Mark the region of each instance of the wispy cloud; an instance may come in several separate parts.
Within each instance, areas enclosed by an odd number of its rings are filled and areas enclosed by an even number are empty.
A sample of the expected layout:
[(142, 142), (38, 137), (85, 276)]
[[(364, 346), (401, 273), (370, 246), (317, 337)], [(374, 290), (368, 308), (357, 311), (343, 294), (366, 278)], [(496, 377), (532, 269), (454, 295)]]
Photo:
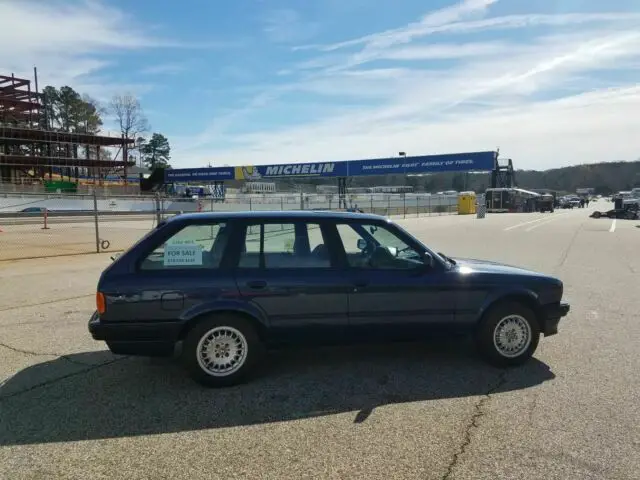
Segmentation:
[(173, 74), (182, 72), (187, 70), (188, 67), (184, 64), (178, 63), (165, 63), (161, 64), (153, 65), (140, 69), (140, 73), (146, 75), (158, 75)]
[(311, 21), (305, 21), (296, 10), (285, 8), (270, 11), (263, 19), (263, 30), (268, 39), (276, 43), (288, 43), (305, 41), (315, 36), (319, 30), (319, 23)]
[[(11, 46), (11, 48), (0, 49), (0, 72), (14, 72), (20, 76), (32, 76), (33, 65), (37, 66), (44, 83), (56, 85), (68, 84), (76, 86), (80, 84), (93, 85), (95, 79), (91, 77), (108, 66), (113, 66), (115, 61), (109, 56), (113, 54), (155, 48), (215, 48), (228, 46), (228, 44), (212, 42), (193, 43), (151, 34), (148, 28), (122, 10), (109, 6), (97, 0), (20, 0), (20, 1), (0, 1), (0, 45)], [(97, 91), (86, 92), (95, 96), (100, 94), (103, 86), (99, 86)]]
[[(640, 12), (619, 13), (489, 16), (494, 0), (467, 1), (424, 15), (419, 21), (394, 29), (341, 42), (309, 47), (306, 58), (281, 70), (292, 80), (288, 84), (265, 88), (260, 103), (235, 112), (230, 122), (218, 118), (214, 137), (242, 147), (216, 145), (207, 134), (200, 135), (196, 146), (183, 143), (181, 150), (195, 167), (205, 156), (208, 161), (223, 156), (228, 163), (267, 163), (286, 159), (306, 161), (392, 155), (399, 150), (420, 153), (492, 149), (497, 146), (529, 168), (551, 167), (560, 155), (563, 163), (636, 158), (631, 139), (640, 137), (640, 125), (627, 120), (640, 106), (640, 92), (631, 75), (612, 78), (611, 71), (628, 72), (640, 65)], [(234, 125), (270, 108), (276, 114), (293, 94), (304, 93), (308, 101), (324, 100), (328, 105), (342, 105), (339, 111), (298, 122), (255, 126), (255, 133), (234, 131)], [(503, 34), (499, 39), (481, 41), (465, 34), (479, 31)], [(518, 36), (505, 36), (504, 31), (518, 28)], [(438, 42), (425, 43), (425, 37), (438, 35)]]
[(325, 51), (330, 51), (364, 44), (365, 48), (386, 48), (401, 43), (407, 43), (415, 38), (429, 34), (435, 29), (440, 28), (445, 25), (451, 25), (460, 20), (473, 16), (483, 15), (490, 6), (499, 0), (463, 0), (458, 4), (428, 13), (422, 17), (419, 21), (411, 23), (407, 26), (361, 37), (354, 39), (327, 45), (317, 45), (294, 47), (296, 49), (317, 49)]
[(305, 45), (294, 47), (294, 50), (310, 50), (333, 51), (363, 44), (372, 44), (386, 47), (435, 34), (458, 34), (471, 33), (489, 30), (509, 30), (542, 26), (559, 27), (567, 27), (593, 23), (601, 24), (605, 22), (637, 22), (640, 18), (640, 13), (630, 12), (631, 13), (587, 13), (565, 14), (535, 14), (509, 15), (472, 21), (456, 21), (434, 25), (429, 23), (425, 24), (421, 22), (401, 29), (392, 30), (332, 44)]
[[(436, 25), (420, 23), (418, 27), (409, 27), (335, 44), (317, 47), (320, 51), (331, 52), (355, 45), (364, 44), (360, 51), (344, 55), (341, 60), (328, 67), (335, 71), (347, 69), (378, 60), (391, 59), (401, 60), (403, 58), (394, 58), (402, 55), (408, 56), (412, 54), (417, 57), (421, 54), (428, 58), (451, 58), (459, 56), (482, 55), (492, 48), (500, 48), (498, 44), (461, 44), (454, 46), (423, 45), (413, 48), (393, 49), (396, 45), (409, 43), (427, 36), (447, 34), (451, 35), (476, 32), (484, 30), (519, 29), (543, 26), (559, 28), (593, 23), (602, 26), (610, 24), (618, 25), (637, 26), (640, 20), (640, 14), (618, 14), (605, 13), (601, 14), (526, 15), (516, 15), (468, 21), (458, 21)], [(310, 60), (317, 65), (322, 65), (323, 56)], [(302, 68), (309, 68), (309, 63), (301, 65)], [(465, 50), (470, 53), (465, 55)]]

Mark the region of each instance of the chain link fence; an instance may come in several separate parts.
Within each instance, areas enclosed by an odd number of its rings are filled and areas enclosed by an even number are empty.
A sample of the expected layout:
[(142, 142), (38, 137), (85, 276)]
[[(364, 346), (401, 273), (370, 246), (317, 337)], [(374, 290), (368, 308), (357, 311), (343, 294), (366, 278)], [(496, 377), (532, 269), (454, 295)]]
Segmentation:
[[(0, 194), (0, 261), (7, 260), (105, 252), (119, 252), (125, 250), (164, 219), (182, 213), (202, 211), (339, 210), (338, 195), (304, 194), (230, 195), (222, 201), (212, 198), (190, 199), (153, 196), (106, 196), (96, 193), (84, 195), (58, 194), (40, 194), (4, 192)], [(457, 214), (457, 196), (406, 194), (368, 194), (364, 195), (349, 195), (347, 202), (353, 208), (369, 213), (398, 218), (413, 218), (427, 216)]]
[[(394, 194), (361, 194), (348, 196), (347, 203), (353, 208), (369, 213), (392, 217), (413, 217), (452, 214), (457, 214), (458, 208), (458, 195)], [(226, 198), (224, 203), (218, 202), (214, 199), (199, 200), (201, 211), (232, 211), (247, 210), (251, 211), (272, 210), (339, 210), (339, 200), (338, 195), (330, 194), (290, 194), (286, 195), (270, 194), (263, 195), (240, 195)]]

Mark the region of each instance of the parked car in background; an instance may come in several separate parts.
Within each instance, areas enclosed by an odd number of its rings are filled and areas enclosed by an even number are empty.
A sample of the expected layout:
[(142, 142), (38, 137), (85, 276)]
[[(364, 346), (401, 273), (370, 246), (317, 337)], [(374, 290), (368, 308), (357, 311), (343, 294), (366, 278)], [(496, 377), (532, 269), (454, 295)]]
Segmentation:
[(224, 386), (241, 382), (255, 369), (267, 348), (291, 344), (325, 344), (383, 341), (420, 340), (437, 331), (472, 335), (483, 358), (498, 366), (520, 365), (534, 355), (540, 335), (556, 335), (560, 319), (569, 312), (569, 305), (562, 302), (563, 284), (559, 279), (522, 268), (478, 260), (458, 259), (433, 251), (394, 222), (377, 215), (340, 212), (282, 211), (184, 214), (164, 222), (119, 257), (102, 273), (97, 288), (97, 309), (87, 325), (94, 339), (105, 341), (114, 354), (171, 356), (177, 349), (186, 368), (195, 380), (206, 386)]
[(44, 207), (28, 207), (21, 210), (21, 213), (42, 213), (46, 211), (44, 210), (48, 210)]

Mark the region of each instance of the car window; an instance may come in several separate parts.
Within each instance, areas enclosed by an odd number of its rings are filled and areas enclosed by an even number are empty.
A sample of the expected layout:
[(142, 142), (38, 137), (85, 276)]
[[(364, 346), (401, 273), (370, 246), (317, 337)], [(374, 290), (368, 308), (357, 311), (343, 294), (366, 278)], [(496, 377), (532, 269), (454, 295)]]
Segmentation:
[(413, 269), (424, 264), (421, 255), (394, 232), (380, 225), (358, 223), (350, 224), (337, 224), (337, 230), (345, 251), (349, 266), (355, 268), (388, 269), (396, 270)]
[(302, 222), (294, 223), (272, 223), (254, 224), (247, 226), (244, 245), (241, 251), (238, 268), (260, 268), (262, 264), (266, 269), (301, 268), (331, 268), (331, 263), (323, 233), (319, 224)]
[(204, 225), (188, 225), (172, 236), (150, 253), (142, 262), (140, 266), (140, 270), (156, 270), (182, 268), (198, 269), (209, 268), (218, 268), (225, 250), (229, 234), (229, 226), (223, 222)]

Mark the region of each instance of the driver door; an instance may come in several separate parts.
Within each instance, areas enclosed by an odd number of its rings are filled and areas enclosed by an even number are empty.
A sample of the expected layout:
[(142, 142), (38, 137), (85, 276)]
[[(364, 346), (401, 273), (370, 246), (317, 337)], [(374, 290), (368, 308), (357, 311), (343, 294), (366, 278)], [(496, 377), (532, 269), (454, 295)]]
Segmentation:
[(435, 327), (449, 325), (453, 322), (455, 310), (455, 288), (446, 270), (441, 270), (438, 264), (432, 268), (425, 266), (420, 254), (401, 233), (382, 225), (357, 222), (337, 224), (337, 230), (345, 253), (347, 277), (351, 286), (348, 298), (349, 333), (356, 339), (376, 338), (380, 339), (401, 338), (413, 338), (426, 335), (429, 330)]

